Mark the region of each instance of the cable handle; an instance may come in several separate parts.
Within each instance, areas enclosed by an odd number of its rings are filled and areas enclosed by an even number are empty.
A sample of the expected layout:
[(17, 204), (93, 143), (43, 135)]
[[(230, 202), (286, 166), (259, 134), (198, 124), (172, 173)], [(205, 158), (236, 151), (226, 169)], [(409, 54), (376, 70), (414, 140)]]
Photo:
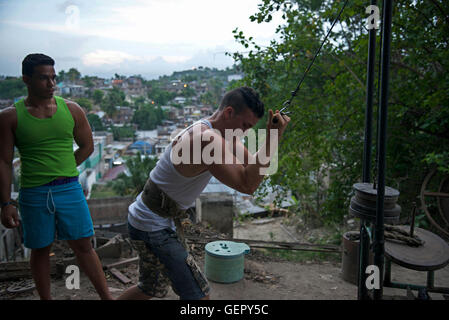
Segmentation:
[[(286, 110), (290, 104), (290, 103), (292, 99), (290, 99), (288, 100), (283, 103), (283, 107), (280, 111), (281, 116), (282, 115), (287, 115), (291, 113), (289, 112), (284, 112), (285, 108)], [(272, 120), (273, 125), (274, 124), (278, 123), (279, 120), (277, 116), (275, 115)]]

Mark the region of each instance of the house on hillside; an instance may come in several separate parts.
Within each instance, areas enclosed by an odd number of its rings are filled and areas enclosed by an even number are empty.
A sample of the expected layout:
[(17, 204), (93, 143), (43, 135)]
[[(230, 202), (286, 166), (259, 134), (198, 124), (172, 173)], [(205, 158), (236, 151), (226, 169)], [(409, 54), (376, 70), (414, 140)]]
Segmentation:
[(191, 105), (189, 106), (185, 106), (183, 107), (183, 111), (185, 116), (189, 116), (192, 115), (196, 108), (196, 107)]
[(183, 110), (172, 106), (161, 106), (161, 109), (165, 112), (166, 112), (168, 119), (172, 121), (176, 121), (181, 117), (183, 116)]
[(151, 143), (145, 141), (139, 140), (135, 142), (128, 147), (128, 152), (131, 153), (135, 154), (139, 152), (146, 155), (153, 154), (155, 151), (155, 147), (154, 149), (155, 142)]
[(126, 84), (125, 94), (130, 96), (132, 97), (145, 96), (146, 91), (145, 88), (142, 83), (142, 79), (138, 77), (130, 77), (125, 80)]
[(237, 81), (243, 79), (243, 75), (241, 74), (231, 74), (233, 75), (228, 75), (227, 77), (227, 81), (229, 82), (233, 81)]
[[(94, 144), (94, 150), (92, 154), (82, 163), (78, 166), (79, 176), (79, 181), (83, 189), (85, 195), (87, 199), (90, 197), (90, 193), (93, 185), (101, 178), (105, 171), (106, 167), (104, 161), (104, 151), (106, 139), (106, 136), (93, 136)], [(75, 142), (74, 144), (74, 149), (75, 151), (78, 147)]]
[(177, 97), (176, 97), (173, 99), (174, 103), (183, 105), (184, 104), (185, 104), (187, 99), (184, 97), (179, 96)]
[(57, 84), (57, 86), (60, 94), (69, 96), (74, 97), (86, 97), (89, 89), (88, 88), (81, 85), (71, 84), (63, 82)]
[(126, 124), (131, 123), (135, 110), (133, 109), (134, 108), (121, 106), (117, 106), (115, 107), (117, 111), (112, 118), (113, 122), (116, 124)]

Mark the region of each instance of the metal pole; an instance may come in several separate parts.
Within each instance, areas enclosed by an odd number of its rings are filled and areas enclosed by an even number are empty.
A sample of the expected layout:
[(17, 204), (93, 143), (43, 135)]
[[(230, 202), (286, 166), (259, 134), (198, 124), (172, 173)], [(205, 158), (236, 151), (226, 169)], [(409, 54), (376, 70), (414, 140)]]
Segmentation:
[(382, 299), (383, 291), (383, 275), (384, 253), (384, 206), (385, 184), (386, 152), (387, 135), (386, 137), (387, 123), (388, 91), (389, 79), (390, 50), (391, 34), (392, 12), (392, 0), (384, 0), (382, 20), (382, 43), (381, 66), (381, 87), (379, 116), (378, 163), (378, 180), (376, 211), (376, 222), (374, 236), (374, 263), (379, 269), (379, 275), (381, 280), (379, 289), (374, 289), (374, 293), (373, 297), (376, 301)]
[[(369, 32), (368, 58), (367, 69), (366, 96), (365, 127), (364, 147), (363, 158), (363, 182), (369, 183), (370, 181), (372, 149), (372, 128), (373, 106), (374, 77), (375, 71), (375, 62), (376, 32), (376, 28), (371, 28)], [(362, 217), (360, 227), (359, 258), (358, 298), (360, 300), (368, 300), (368, 292), (365, 284), (367, 276), (365, 272), (369, 261), (369, 250), (370, 238), (367, 233), (368, 222)], [(370, 5), (377, 5), (377, 0), (371, 0)]]

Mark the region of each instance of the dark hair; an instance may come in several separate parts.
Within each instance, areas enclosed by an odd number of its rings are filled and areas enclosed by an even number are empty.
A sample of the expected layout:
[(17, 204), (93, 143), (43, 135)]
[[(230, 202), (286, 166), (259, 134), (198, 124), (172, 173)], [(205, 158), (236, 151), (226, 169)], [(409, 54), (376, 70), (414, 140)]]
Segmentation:
[(52, 58), (46, 55), (37, 53), (33, 53), (35, 54), (30, 54), (26, 56), (22, 62), (22, 74), (31, 77), (34, 71), (34, 67), (36, 66), (43, 65), (49, 65), (54, 66), (55, 62)]
[(236, 113), (240, 113), (246, 107), (252, 110), (252, 111), (258, 118), (262, 118), (264, 114), (264, 104), (260, 99), (258, 93), (253, 89), (249, 87), (240, 87), (227, 92), (224, 96), (221, 101), (219, 109), (221, 110), (227, 106), (231, 106), (236, 112)]

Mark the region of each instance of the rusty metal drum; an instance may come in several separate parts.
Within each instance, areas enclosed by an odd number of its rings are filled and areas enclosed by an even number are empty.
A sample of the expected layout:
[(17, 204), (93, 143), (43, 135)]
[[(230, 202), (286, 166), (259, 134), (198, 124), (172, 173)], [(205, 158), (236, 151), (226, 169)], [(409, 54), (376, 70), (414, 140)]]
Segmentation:
[[(359, 284), (358, 283), (359, 269), (359, 253), (360, 235), (359, 231), (349, 231), (343, 234), (342, 245), (342, 278), (346, 281), (355, 285)], [(373, 260), (373, 256), (370, 251), (369, 258), (371, 264)]]

